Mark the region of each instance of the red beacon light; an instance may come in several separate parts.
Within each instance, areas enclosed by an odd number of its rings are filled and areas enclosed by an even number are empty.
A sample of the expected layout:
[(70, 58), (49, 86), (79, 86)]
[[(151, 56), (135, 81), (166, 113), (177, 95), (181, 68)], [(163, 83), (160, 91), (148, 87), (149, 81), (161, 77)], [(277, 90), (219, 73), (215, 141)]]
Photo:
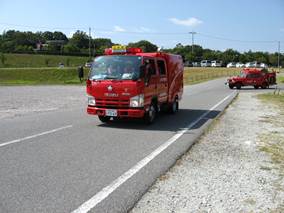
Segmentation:
[(138, 53), (142, 53), (143, 52), (141, 48), (131, 47), (133, 48), (127, 48), (127, 53), (134, 53), (132, 54)]
[(106, 50), (105, 48), (104, 54), (107, 55), (112, 55), (113, 51), (112, 52), (112, 48), (107, 48)]
[(124, 46), (116, 45), (118, 46), (112, 46), (114, 47), (105, 49), (104, 54), (107, 55), (124, 54), (132, 54), (141, 53), (143, 52), (141, 48), (131, 47), (132, 48), (127, 48)]

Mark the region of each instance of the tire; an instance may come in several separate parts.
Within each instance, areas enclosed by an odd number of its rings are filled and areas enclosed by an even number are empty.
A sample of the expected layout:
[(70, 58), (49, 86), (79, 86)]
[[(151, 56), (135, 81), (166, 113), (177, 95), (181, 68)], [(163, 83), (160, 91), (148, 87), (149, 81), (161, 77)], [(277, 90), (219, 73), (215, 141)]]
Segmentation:
[(255, 86), (254, 84), (254, 88), (257, 89), (260, 87), (256, 85)]
[(150, 124), (154, 123), (156, 116), (157, 112), (157, 108), (154, 104), (153, 102), (152, 102), (149, 108), (149, 110), (145, 115), (144, 120), (146, 124)]
[(266, 89), (267, 87), (267, 83), (263, 83), (261, 86), (262, 89)]
[(174, 102), (170, 104), (169, 108), (169, 112), (172, 114), (175, 114), (179, 109), (179, 105), (178, 98), (175, 98)]
[(110, 121), (110, 117), (106, 116), (98, 116), (99, 120), (104, 123), (106, 123)]
[(238, 83), (237, 82), (236, 87), (239, 91), (241, 89), (241, 85), (242, 84)]
[(234, 85), (233, 84), (229, 84), (229, 88), (232, 89), (234, 88)]
[(269, 80), (269, 84), (273, 84), (272, 85), (276, 83), (276, 81), (275, 77), (271, 77)]

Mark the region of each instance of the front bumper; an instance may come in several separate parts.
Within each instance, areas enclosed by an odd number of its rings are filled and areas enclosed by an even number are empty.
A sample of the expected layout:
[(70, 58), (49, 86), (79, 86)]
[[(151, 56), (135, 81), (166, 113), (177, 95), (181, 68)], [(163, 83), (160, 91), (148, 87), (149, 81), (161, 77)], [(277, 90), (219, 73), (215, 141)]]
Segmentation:
[[(117, 110), (117, 117), (123, 118), (121, 117), (128, 118), (140, 118), (144, 117), (145, 112), (144, 108), (139, 108), (141, 109), (114, 109)], [(105, 116), (107, 108), (101, 108), (89, 106), (87, 108), (87, 113), (92, 115)]]

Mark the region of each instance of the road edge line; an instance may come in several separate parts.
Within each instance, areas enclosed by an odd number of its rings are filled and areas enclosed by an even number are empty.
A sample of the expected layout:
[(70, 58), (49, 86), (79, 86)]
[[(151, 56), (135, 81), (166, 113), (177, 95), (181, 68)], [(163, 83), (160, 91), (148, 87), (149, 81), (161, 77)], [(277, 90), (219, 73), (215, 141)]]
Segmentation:
[(170, 138), (151, 153), (141, 160), (135, 165), (116, 179), (93, 196), (82, 204), (76, 209), (71, 212), (73, 213), (85, 213), (96, 207), (97, 205), (105, 199), (119, 187), (129, 179), (137, 173), (149, 163), (156, 157), (171, 145), (178, 139), (186, 132), (188, 131), (200, 121), (206, 117), (209, 113), (220, 105), (232, 96), (233, 95), (238, 93), (236, 92), (232, 92), (216, 104), (210, 108), (207, 112), (204, 113), (198, 118), (194, 121), (190, 123), (187, 127), (182, 130), (178, 131), (175, 135)]

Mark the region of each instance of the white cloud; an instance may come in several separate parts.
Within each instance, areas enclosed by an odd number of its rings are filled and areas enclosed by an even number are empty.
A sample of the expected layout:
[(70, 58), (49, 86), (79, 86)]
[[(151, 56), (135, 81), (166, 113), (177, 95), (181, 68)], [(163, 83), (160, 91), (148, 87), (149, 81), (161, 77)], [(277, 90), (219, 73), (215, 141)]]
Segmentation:
[(132, 32), (141, 33), (145, 33), (154, 32), (154, 31), (148, 28), (142, 26), (137, 28), (132, 28), (131, 30)]
[(114, 26), (114, 31), (117, 32), (124, 32), (127, 31), (123, 28), (119, 26)]
[(192, 18), (184, 19), (185, 20), (174, 18), (170, 18), (169, 20), (173, 23), (177, 25), (181, 25), (185, 26), (194, 27), (199, 25), (203, 23), (204, 22), (194, 17), (190, 17)]

